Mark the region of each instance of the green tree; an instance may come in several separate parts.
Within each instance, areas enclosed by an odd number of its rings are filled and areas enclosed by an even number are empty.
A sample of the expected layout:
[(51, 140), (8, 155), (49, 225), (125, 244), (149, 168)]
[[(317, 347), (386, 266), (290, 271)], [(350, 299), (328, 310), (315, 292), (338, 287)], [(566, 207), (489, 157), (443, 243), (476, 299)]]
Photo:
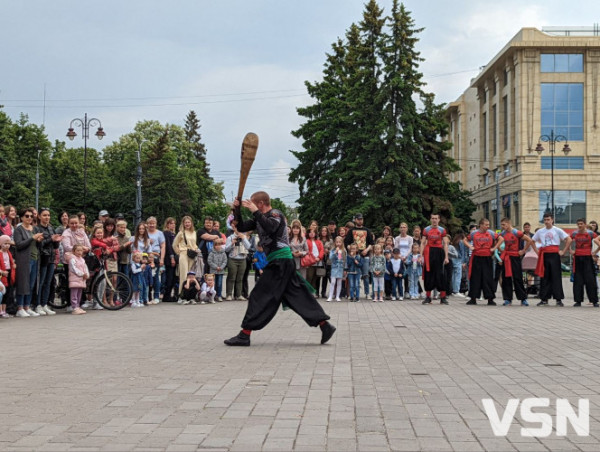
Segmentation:
[[(327, 56), (322, 81), (305, 85), (316, 103), (297, 110), (306, 120), (293, 134), (303, 140), (303, 151), (292, 151), (300, 163), (290, 174), (290, 181), (298, 182), (300, 190), (299, 209), (303, 222), (314, 217), (321, 222), (332, 217), (342, 222), (359, 210), (368, 218), (372, 227), (379, 228), (386, 224), (395, 226), (402, 222), (425, 223), (431, 212), (440, 210), (447, 224), (456, 229), (469, 220), (475, 205), (467, 203), (468, 195), (458, 184), (448, 181), (447, 174), (459, 168), (447, 155), (450, 144), (441, 140), (447, 130), (442, 106), (435, 103), (433, 94), (425, 92), (419, 65), (422, 60), (416, 46), (421, 29), (416, 28), (409, 12), (396, 0), (393, 4), (390, 16), (385, 17), (375, 0), (370, 0), (365, 6), (362, 21), (357, 25), (352, 23), (344, 38), (333, 44), (333, 52)], [(454, 200), (461, 200), (461, 209), (454, 209)]]

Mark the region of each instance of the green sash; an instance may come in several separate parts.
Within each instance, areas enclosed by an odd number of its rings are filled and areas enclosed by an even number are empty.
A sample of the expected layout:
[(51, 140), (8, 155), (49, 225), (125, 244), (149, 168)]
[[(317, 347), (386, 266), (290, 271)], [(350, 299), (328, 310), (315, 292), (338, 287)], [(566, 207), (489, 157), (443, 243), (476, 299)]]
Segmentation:
[[(269, 264), (274, 260), (279, 259), (293, 259), (293, 256), (290, 247), (285, 247), (272, 252), (266, 257)], [(311, 294), (315, 294), (317, 292), (308, 281), (297, 271), (297, 274), (303, 283), (307, 288)], [(288, 305), (282, 300), (282, 308), (284, 311), (290, 309)]]

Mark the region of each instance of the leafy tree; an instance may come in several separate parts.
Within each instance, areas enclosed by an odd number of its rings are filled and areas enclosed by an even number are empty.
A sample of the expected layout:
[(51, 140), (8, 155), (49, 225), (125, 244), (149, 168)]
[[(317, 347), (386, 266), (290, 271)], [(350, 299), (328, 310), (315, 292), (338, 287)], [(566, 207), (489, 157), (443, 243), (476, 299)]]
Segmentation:
[[(397, 0), (393, 2), (390, 16), (385, 17), (375, 0), (366, 3), (361, 23), (351, 25), (343, 40), (338, 39), (327, 56), (322, 81), (314, 83), (306, 82), (308, 92), (315, 100), (314, 104), (298, 109), (298, 113), (307, 120), (292, 134), (303, 140), (303, 151), (292, 151), (300, 163), (290, 174), (290, 181), (298, 182), (300, 190), (299, 209), (302, 220), (314, 218), (322, 222), (332, 217), (342, 222), (356, 212), (362, 212), (370, 221), (370, 226), (379, 228), (386, 224), (397, 225), (402, 221), (425, 224), (431, 212), (440, 210), (448, 225), (455, 229), (469, 221), (475, 206), (468, 202), (468, 193), (457, 183), (450, 182), (445, 175), (459, 168), (447, 155), (450, 144), (441, 140), (447, 129), (442, 106), (435, 103), (433, 94), (425, 92), (419, 65), (423, 60), (415, 49), (421, 29), (416, 28), (409, 12)], [(461, 209), (454, 209), (454, 202), (460, 202)]]

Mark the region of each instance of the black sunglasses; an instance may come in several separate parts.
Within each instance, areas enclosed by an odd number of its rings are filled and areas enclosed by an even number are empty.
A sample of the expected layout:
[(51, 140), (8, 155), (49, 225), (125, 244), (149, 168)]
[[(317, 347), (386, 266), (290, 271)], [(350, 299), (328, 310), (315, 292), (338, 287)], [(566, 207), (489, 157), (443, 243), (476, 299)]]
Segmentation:
[(23, 215), (23, 218), (31, 218), (34, 216), (30, 214), (25, 214), (27, 215)]

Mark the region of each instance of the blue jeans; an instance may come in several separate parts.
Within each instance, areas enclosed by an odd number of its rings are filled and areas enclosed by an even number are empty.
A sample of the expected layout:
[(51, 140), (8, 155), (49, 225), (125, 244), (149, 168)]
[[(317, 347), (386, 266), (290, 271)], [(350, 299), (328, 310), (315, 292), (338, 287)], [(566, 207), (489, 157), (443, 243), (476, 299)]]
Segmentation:
[(360, 290), (360, 283), (361, 275), (357, 273), (350, 273), (349, 275), (348, 273), (349, 289), (349, 295), (350, 299), (357, 299), (359, 298)]
[(223, 274), (215, 274), (215, 287), (216, 297), (218, 297), (222, 298), (222, 288)]
[(55, 265), (56, 264), (52, 263), (45, 266), (40, 266), (40, 276), (38, 285), (37, 304), (39, 306), (46, 306), (48, 302), (52, 280), (54, 276)]
[[(160, 295), (161, 287), (161, 282), (160, 261), (160, 257), (155, 256), (154, 260), (155, 264), (156, 273), (153, 277), (153, 283), (152, 287), (148, 288), (148, 291), (153, 293), (153, 299), (159, 299)], [(150, 297), (150, 293), (148, 296)]]
[(403, 297), (404, 290), (403, 285), (403, 277), (398, 277), (392, 276), (392, 297)]
[(123, 273), (130, 278), (131, 278), (130, 271), (129, 273), (130, 265), (128, 264), (123, 264), (119, 263), (118, 266), (118, 271), (122, 273)]
[(419, 295), (418, 289), (419, 285), (419, 275), (415, 272), (413, 273), (411, 272), (408, 277), (409, 279), (409, 293), (411, 297), (418, 297)]
[(365, 296), (369, 296), (369, 279), (370, 259), (367, 255), (367, 257), (363, 257), (361, 272), (362, 277), (363, 281)]
[(462, 262), (460, 258), (452, 258), (453, 271), (452, 276), (452, 285), (453, 293), (460, 293), (460, 288), (462, 277)]
[(29, 282), (30, 294), (28, 295), (17, 294), (17, 303), (18, 307), (29, 307), (31, 303), (33, 291), (36, 282), (37, 276), (37, 268), (38, 260), (30, 260), (30, 271)]

